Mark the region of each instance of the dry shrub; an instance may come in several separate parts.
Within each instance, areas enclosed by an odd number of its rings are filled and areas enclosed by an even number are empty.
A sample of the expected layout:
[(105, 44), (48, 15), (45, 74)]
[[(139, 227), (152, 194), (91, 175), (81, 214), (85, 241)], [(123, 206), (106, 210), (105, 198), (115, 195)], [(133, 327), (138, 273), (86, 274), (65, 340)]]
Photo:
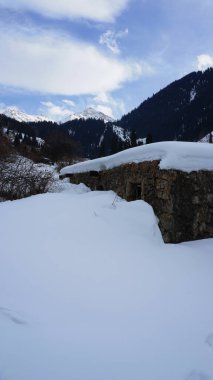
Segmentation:
[(0, 160), (0, 198), (3, 198), (7, 200), (12, 200), (19, 199), (33, 195), (47, 192), (49, 188), (53, 181), (53, 175), (48, 171), (43, 170), (39, 170), (33, 162), (22, 157), (13, 157), (8, 158)]

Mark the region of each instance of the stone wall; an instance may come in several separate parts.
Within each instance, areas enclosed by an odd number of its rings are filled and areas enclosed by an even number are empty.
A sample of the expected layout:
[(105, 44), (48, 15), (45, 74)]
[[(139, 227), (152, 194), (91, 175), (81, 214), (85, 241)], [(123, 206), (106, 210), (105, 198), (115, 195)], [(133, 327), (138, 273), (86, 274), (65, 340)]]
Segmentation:
[(129, 201), (138, 199), (142, 199), (149, 203), (153, 208), (159, 220), (159, 225), (165, 242), (174, 243), (205, 238), (213, 238), (213, 172), (205, 171), (200, 171), (188, 173), (175, 170), (160, 170), (158, 166), (160, 161), (150, 161), (137, 164), (133, 163), (120, 166), (110, 170), (104, 170), (100, 172), (90, 172), (71, 175), (67, 175), (72, 183), (78, 184), (84, 183), (93, 190), (113, 190), (121, 197)]

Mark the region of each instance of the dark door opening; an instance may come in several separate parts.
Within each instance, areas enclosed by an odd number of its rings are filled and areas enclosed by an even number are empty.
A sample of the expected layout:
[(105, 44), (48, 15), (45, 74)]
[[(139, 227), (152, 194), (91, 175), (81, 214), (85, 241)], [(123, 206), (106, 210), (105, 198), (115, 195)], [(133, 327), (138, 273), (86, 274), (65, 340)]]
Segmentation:
[(104, 189), (102, 185), (97, 185), (96, 188), (97, 191), (104, 191)]
[(141, 183), (129, 183), (128, 193), (127, 196), (129, 201), (140, 200), (142, 199), (142, 188)]

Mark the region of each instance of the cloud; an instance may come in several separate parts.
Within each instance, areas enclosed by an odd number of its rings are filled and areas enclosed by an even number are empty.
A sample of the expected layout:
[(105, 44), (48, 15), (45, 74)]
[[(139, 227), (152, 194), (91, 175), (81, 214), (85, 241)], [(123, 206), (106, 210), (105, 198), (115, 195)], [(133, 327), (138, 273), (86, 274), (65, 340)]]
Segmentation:
[(123, 100), (116, 98), (109, 94), (105, 93), (99, 93), (99, 94), (91, 99), (90, 100), (90, 105), (96, 109), (104, 113), (113, 118), (120, 117), (120, 114), (124, 114), (126, 110)]
[(51, 17), (59, 19), (64, 18), (72, 19), (75, 18), (81, 18), (88, 19), (96, 21), (105, 22), (110, 22), (114, 21), (117, 16), (125, 9), (129, 1), (130, 0), (62, 0), (58, 1), (48, 0), (14, 0), (10, 1), (6, 0), (0, 0), (0, 5), (10, 9), (19, 10), (27, 10), (36, 12), (47, 17)]
[(126, 37), (128, 34), (128, 29), (123, 30), (125, 31), (120, 31), (116, 33), (114, 31), (110, 30), (108, 30), (100, 36), (99, 43), (106, 46), (110, 50), (115, 54), (119, 54), (120, 53), (120, 49), (118, 45), (117, 39), (120, 39)]
[(202, 54), (197, 57), (197, 68), (198, 70), (202, 70), (202, 71), (208, 68), (209, 67), (213, 66), (213, 56), (211, 56), (207, 54)]
[(102, 53), (93, 45), (75, 40), (65, 35), (58, 35), (51, 31), (43, 31), (26, 28), (22, 31), (16, 27), (9, 31), (1, 27), (0, 30), (1, 35), (0, 44), (1, 57), (0, 64), (0, 83), (4, 85), (45, 93), (67, 95), (72, 96), (72, 95), (95, 94), (102, 92), (108, 92), (120, 88), (124, 82), (133, 80), (139, 77), (142, 73), (142, 69), (140, 63), (123, 61), (117, 59), (113, 59)]
[(71, 100), (63, 99), (62, 102), (69, 106), (74, 107), (76, 106), (75, 102), (74, 102)]
[[(64, 99), (60, 101), (57, 101), (57, 104), (53, 102), (49, 101), (42, 101), (41, 106), (38, 110), (37, 114), (41, 114), (46, 116), (52, 120), (57, 121), (61, 121), (70, 115), (74, 114), (73, 110), (66, 105), (73, 107), (73, 103), (77, 109), (77, 112), (82, 112), (85, 108), (91, 107), (98, 111), (99, 111), (115, 119), (116, 112), (120, 117), (120, 112), (124, 113), (125, 108), (122, 100), (116, 99), (110, 95), (105, 93), (101, 93), (94, 97), (88, 97), (85, 104), (83, 108), (80, 107), (83, 105), (77, 104), (70, 100)], [(1, 102), (0, 105), (1, 107)], [(3, 109), (3, 104), (2, 107)]]
[(112, 107), (101, 105), (97, 105), (95, 108), (96, 110), (103, 113), (108, 116), (113, 118), (113, 112), (111, 108)]
[(49, 101), (48, 102), (42, 101), (44, 102), (41, 102), (42, 107), (39, 110), (39, 112), (43, 114), (52, 120), (59, 121), (63, 120), (63, 119), (72, 114), (73, 114), (73, 111), (72, 111), (64, 106), (65, 105), (57, 105)]

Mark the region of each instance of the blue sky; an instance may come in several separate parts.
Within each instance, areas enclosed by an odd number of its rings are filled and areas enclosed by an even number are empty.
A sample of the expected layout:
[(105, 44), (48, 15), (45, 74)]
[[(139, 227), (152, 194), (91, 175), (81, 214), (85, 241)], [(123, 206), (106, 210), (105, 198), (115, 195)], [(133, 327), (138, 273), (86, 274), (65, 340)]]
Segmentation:
[(123, 0), (0, 0), (0, 31), (1, 35), (0, 46), (0, 108), (7, 106), (16, 106), (30, 114), (44, 114), (57, 120), (62, 119), (70, 113), (78, 112), (90, 105), (116, 118), (138, 106), (141, 102), (171, 82), (194, 70), (203, 70), (213, 65), (213, 30), (212, 26), (213, 12), (213, 0), (205, 0)]

